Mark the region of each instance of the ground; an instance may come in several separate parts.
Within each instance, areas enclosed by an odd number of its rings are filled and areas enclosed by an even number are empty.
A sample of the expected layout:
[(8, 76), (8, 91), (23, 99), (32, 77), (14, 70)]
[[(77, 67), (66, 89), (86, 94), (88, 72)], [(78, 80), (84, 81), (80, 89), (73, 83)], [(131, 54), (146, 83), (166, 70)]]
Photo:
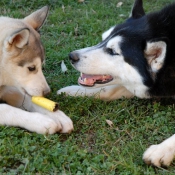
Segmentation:
[[(68, 60), (68, 53), (73, 50), (97, 44), (101, 39), (101, 34), (110, 27), (125, 20), (129, 16), (133, 2), (133, 0), (123, 0), (123, 5), (117, 8), (118, 0), (82, 0), (82, 2), (77, 0), (72, 1), (68, 0), (46, 0), (40, 1), (28, 0), (2, 0), (0, 3), (1, 11), (1, 15), (19, 18), (21, 18), (46, 5), (50, 5), (50, 12), (47, 21), (40, 31), (45, 49), (46, 57), (46, 63), (43, 68), (44, 73), (51, 88), (52, 92), (48, 98), (59, 102), (61, 109), (73, 120), (75, 130), (70, 134), (41, 135), (29, 132), (24, 129), (0, 126), (0, 173), (9, 174), (43, 174), (78, 175), (151, 175), (157, 174), (162, 175), (171, 175), (175, 174), (175, 167), (174, 163), (167, 169), (151, 167), (146, 165), (142, 160), (142, 155), (146, 148), (153, 144), (159, 143), (172, 135), (175, 131), (174, 126), (175, 109), (173, 99), (160, 99), (142, 100), (137, 98), (117, 100), (112, 102), (104, 102), (93, 98), (67, 97), (63, 94), (58, 96), (56, 94), (57, 90), (68, 85), (77, 84), (77, 80), (79, 73), (73, 69)], [(144, 0), (144, 5), (146, 12), (160, 9), (169, 3), (173, 2), (173, 0), (156, 0), (148, 1)], [(67, 73), (61, 73), (61, 62), (63, 59), (68, 69)], [(113, 124), (110, 126), (105, 120), (110, 120)]]

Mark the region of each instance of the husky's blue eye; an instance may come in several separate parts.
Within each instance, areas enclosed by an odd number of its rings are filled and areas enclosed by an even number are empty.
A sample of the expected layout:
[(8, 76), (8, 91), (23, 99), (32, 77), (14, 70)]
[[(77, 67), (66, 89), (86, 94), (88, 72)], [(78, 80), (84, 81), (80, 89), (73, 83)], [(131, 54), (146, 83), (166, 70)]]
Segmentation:
[(28, 67), (28, 70), (31, 72), (36, 70), (35, 66), (31, 66), (33, 67)]
[(110, 48), (106, 48), (105, 50), (108, 54), (113, 55), (120, 55), (114, 51), (116, 50)]

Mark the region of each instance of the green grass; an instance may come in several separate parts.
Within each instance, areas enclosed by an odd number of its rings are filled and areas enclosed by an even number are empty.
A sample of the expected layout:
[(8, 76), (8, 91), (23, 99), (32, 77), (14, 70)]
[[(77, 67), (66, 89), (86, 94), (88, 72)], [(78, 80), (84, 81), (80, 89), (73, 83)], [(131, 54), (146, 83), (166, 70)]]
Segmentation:
[[(58, 134), (45, 136), (29, 132), (24, 129), (0, 126), (0, 174), (49, 174), (72, 175), (152, 175), (156, 174), (163, 175), (171, 175), (175, 174), (175, 164), (172, 164), (168, 169), (156, 168), (146, 165), (142, 160), (142, 154), (149, 145), (159, 143), (170, 136), (174, 133), (175, 119), (174, 101), (170, 99), (159, 100), (161, 99), (142, 100), (137, 98), (131, 99), (125, 99), (108, 102), (104, 102), (94, 98), (68, 97), (63, 95), (57, 96), (56, 91), (60, 88), (68, 85), (77, 84), (77, 80), (79, 73), (71, 67), (67, 56), (70, 51), (96, 44), (101, 41), (101, 34), (110, 27), (125, 20), (130, 13), (133, 0), (123, 0), (123, 6), (119, 8), (115, 8), (118, 0), (87, 0), (83, 3), (79, 3), (78, 0), (46, 0), (40, 1), (28, 0), (1, 0), (0, 5), (0, 9), (1, 15), (7, 15), (13, 17), (21, 18), (29, 14), (39, 8), (45, 5), (50, 5), (50, 12), (47, 21), (41, 30), (42, 38), (46, 53), (46, 64), (44, 67), (44, 72), (53, 92), (49, 97), (59, 102), (62, 110), (73, 120), (75, 129), (70, 135)], [(174, 0), (156, 0), (148, 1), (144, 0), (144, 6), (147, 12), (159, 9)], [(61, 60), (64, 60), (69, 70), (67, 74), (63, 74), (60, 69)], [(111, 127), (106, 123), (106, 119), (113, 121), (113, 126)], [(120, 18), (120, 14), (125, 15)]]

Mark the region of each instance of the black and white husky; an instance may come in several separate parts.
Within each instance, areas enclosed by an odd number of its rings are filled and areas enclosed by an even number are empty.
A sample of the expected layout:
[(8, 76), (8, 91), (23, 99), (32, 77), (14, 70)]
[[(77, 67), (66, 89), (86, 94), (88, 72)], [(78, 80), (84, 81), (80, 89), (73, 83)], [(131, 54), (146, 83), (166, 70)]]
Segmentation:
[[(124, 97), (131, 97), (136, 96), (140, 98), (163, 97), (171, 97), (175, 96), (175, 4), (170, 5), (157, 12), (151, 13), (146, 15), (142, 6), (142, 0), (136, 0), (131, 13), (131, 16), (122, 24), (117, 25), (111, 28), (102, 35), (103, 41), (100, 43), (94, 46), (71, 52), (69, 56), (72, 64), (74, 68), (81, 72), (81, 76), (79, 77), (78, 81), (81, 86), (72, 86), (66, 87), (58, 91), (58, 93), (64, 92), (74, 96), (78, 95), (85, 96), (85, 95), (90, 96), (95, 95), (104, 100), (112, 100)], [(156, 166), (163, 166), (161, 165), (169, 166), (175, 154), (175, 134), (163, 142), (157, 145), (153, 145), (147, 149), (143, 156), (144, 161), (148, 164), (152, 164)]]

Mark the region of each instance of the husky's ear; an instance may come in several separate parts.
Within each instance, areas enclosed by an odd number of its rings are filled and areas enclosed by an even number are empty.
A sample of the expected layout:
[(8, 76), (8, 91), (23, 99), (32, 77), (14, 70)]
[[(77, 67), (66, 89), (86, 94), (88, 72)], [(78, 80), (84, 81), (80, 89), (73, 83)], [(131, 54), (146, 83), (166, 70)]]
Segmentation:
[(15, 47), (16, 45), (16, 47), (21, 49), (22, 48), (26, 45), (28, 44), (29, 36), (30, 34), (28, 29), (24, 28), (24, 29), (19, 30), (21, 31), (16, 31), (16, 32), (12, 34), (8, 37), (7, 38), (5, 41), (5, 46), (7, 49), (14, 45)]
[(134, 6), (133, 6), (130, 17), (136, 19), (141, 17), (145, 15), (145, 12), (144, 12), (142, 0), (135, 0)]
[(44, 7), (34, 12), (30, 15), (24, 18), (24, 21), (34, 28), (36, 30), (38, 30), (43, 24), (46, 19), (48, 14), (49, 8), (48, 6), (44, 6)]
[(157, 41), (147, 42), (145, 51), (144, 53), (150, 67), (152, 72), (156, 73), (157, 71), (161, 69), (164, 63), (166, 54), (167, 46), (166, 42), (161, 40), (162, 41)]

